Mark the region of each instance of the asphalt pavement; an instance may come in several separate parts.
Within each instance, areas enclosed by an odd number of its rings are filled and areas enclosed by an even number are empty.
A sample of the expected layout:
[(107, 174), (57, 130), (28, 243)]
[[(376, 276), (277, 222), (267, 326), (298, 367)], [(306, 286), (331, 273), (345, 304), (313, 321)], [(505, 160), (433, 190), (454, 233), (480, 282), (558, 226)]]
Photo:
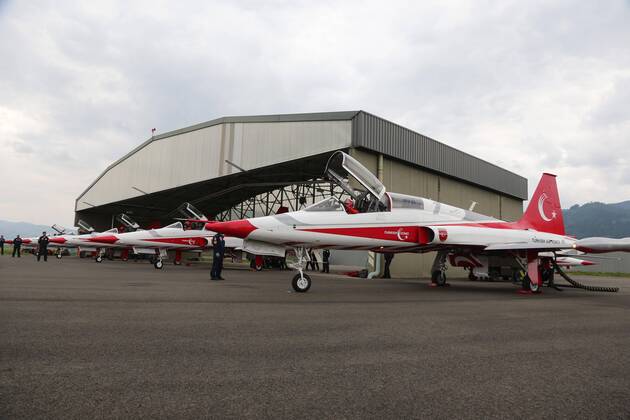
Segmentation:
[(31, 255), (18, 259), (0, 257), (0, 418), (320, 418), (630, 418), (630, 279), (582, 277), (583, 283), (622, 287), (616, 294), (567, 289), (560, 291), (545, 289), (542, 295), (520, 296), (512, 284), (452, 280), (449, 289), (429, 288), (427, 279), (361, 279), (315, 273), (311, 292), (300, 294), (290, 292), (291, 271), (226, 270), (224, 282), (209, 281), (209, 266), (167, 266), (161, 271), (144, 262), (105, 261), (100, 264), (74, 257), (37, 263)]

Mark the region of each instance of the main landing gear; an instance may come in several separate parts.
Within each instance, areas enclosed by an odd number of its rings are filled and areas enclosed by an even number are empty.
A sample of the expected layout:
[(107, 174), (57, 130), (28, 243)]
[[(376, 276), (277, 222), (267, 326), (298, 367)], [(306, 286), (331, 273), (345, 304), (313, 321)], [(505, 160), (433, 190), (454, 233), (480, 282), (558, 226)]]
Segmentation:
[(448, 254), (448, 251), (439, 251), (436, 256), (433, 263), (431, 271), (431, 280), (430, 287), (446, 287), (450, 286), (446, 280), (446, 271), (447, 269), (446, 258)]
[(297, 261), (296, 265), (299, 272), (293, 277), (292, 282), (292, 286), (294, 291), (299, 293), (303, 293), (307, 292), (310, 288), (312, 283), (310, 276), (304, 273), (304, 269), (306, 265), (310, 260), (310, 258), (306, 249), (307, 248), (295, 248), (296, 258), (297, 256)]

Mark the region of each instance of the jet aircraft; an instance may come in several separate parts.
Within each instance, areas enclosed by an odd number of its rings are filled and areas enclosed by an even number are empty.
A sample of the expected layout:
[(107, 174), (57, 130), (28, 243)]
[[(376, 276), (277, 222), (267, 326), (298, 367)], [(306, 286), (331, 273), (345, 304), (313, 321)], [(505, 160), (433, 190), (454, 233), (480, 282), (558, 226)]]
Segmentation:
[(425, 198), (391, 192), (387, 192), (381, 181), (351, 156), (339, 151), (333, 154), (326, 165), (325, 176), (340, 186), (350, 198), (344, 201), (336, 197), (330, 197), (301, 210), (276, 215), (223, 222), (209, 222), (205, 228), (243, 239), (243, 250), (253, 254), (285, 257), (288, 250), (294, 250), (297, 260), (295, 267), (299, 272), (293, 277), (292, 286), (297, 293), (310, 290), (312, 280), (303, 272), (309, 257), (307, 250), (311, 248), (322, 248), (400, 253), (405, 252), (421, 253), (437, 251), (431, 272), (431, 286), (446, 286), (447, 263), (487, 273), (507, 263), (516, 272), (524, 273), (522, 285), (529, 292), (539, 292), (543, 282), (545, 261), (557, 270), (559, 264), (583, 264), (579, 261), (556, 259), (556, 253), (565, 250), (604, 252), (630, 250), (630, 239), (616, 240), (602, 238), (578, 240), (566, 234), (555, 175), (544, 173), (522, 218), (515, 222), (507, 222)]

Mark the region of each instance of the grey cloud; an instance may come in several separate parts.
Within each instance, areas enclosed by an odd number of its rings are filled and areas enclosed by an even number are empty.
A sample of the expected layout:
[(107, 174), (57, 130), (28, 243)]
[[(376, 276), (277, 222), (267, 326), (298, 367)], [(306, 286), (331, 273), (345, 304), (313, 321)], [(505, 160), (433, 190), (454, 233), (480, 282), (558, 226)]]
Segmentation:
[(45, 162), (48, 171), (63, 160), (67, 177), (78, 180), (54, 208), (66, 209), (70, 218), (74, 198), (104, 167), (150, 136), (152, 126), (163, 132), (223, 115), (365, 109), (527, 176), (534, 185), (542, 171), (555, 171), (566, 177), (586, 177), (584, 186), (602, 183), (606, 167), (613, 170), (618, 184), (617, 192), (586, 189), (588, 197), (567, 193), (568, 201), (622, 201), (630, 187), (617, 151), (627, 146), (630, 133), (623, 111), (630, 100), (628, 82), (630, 25), (630, 8), (627, 2), (596, 3), (567, 1), (486, 3), (400, 2), (384, 7), (382, 2), (247, 2), (197, 2), (162, 4), (151, 2), (5, 2), (0, 8), (0, 67), (0, 106), (38, 117), (45, 132), (17, 129), (16, 144), (28, 145), (35, 152), (21, 155), (33, 164)]
[(25, 143), (21, 142), (15, 142), (11, 143), (11, 145), (16, 152), (23, 154), (32, 154), (34, 151), (32, 147)]

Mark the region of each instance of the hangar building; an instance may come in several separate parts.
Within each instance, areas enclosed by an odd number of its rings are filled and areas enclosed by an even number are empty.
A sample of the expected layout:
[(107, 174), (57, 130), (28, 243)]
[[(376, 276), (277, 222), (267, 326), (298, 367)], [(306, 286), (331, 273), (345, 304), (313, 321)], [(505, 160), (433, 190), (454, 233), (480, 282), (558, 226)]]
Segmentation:
[[(328, 158), (334, 151), (343, 150), (359, 160), (383, 181), (389, 191), (417, 195), (465, 208), (477, 201), (476, 212), (506, 220), (516, 220), (522, 213), (523, 200), (527, 199), (527, 180), (521, 176), (364, 111), (224, 117), (152, 137), (106, 168), (78, 197), (75, 204), (75, 221), (84, 220), (100, 230), (117, 225), (113, 217), (122, 213), (130, 215), (142, 225), (168, 224), (179, 215), (176, 209), (184, 202), (191, 202), (208, 216), (225, 219), (274, 213), (280, 205), (294, 210), (324, 197), (328, 191), (321, 178)], [(392, 270), (394, 275), (428, 275), (433, 255), (400, 255), (395, 258)]]

